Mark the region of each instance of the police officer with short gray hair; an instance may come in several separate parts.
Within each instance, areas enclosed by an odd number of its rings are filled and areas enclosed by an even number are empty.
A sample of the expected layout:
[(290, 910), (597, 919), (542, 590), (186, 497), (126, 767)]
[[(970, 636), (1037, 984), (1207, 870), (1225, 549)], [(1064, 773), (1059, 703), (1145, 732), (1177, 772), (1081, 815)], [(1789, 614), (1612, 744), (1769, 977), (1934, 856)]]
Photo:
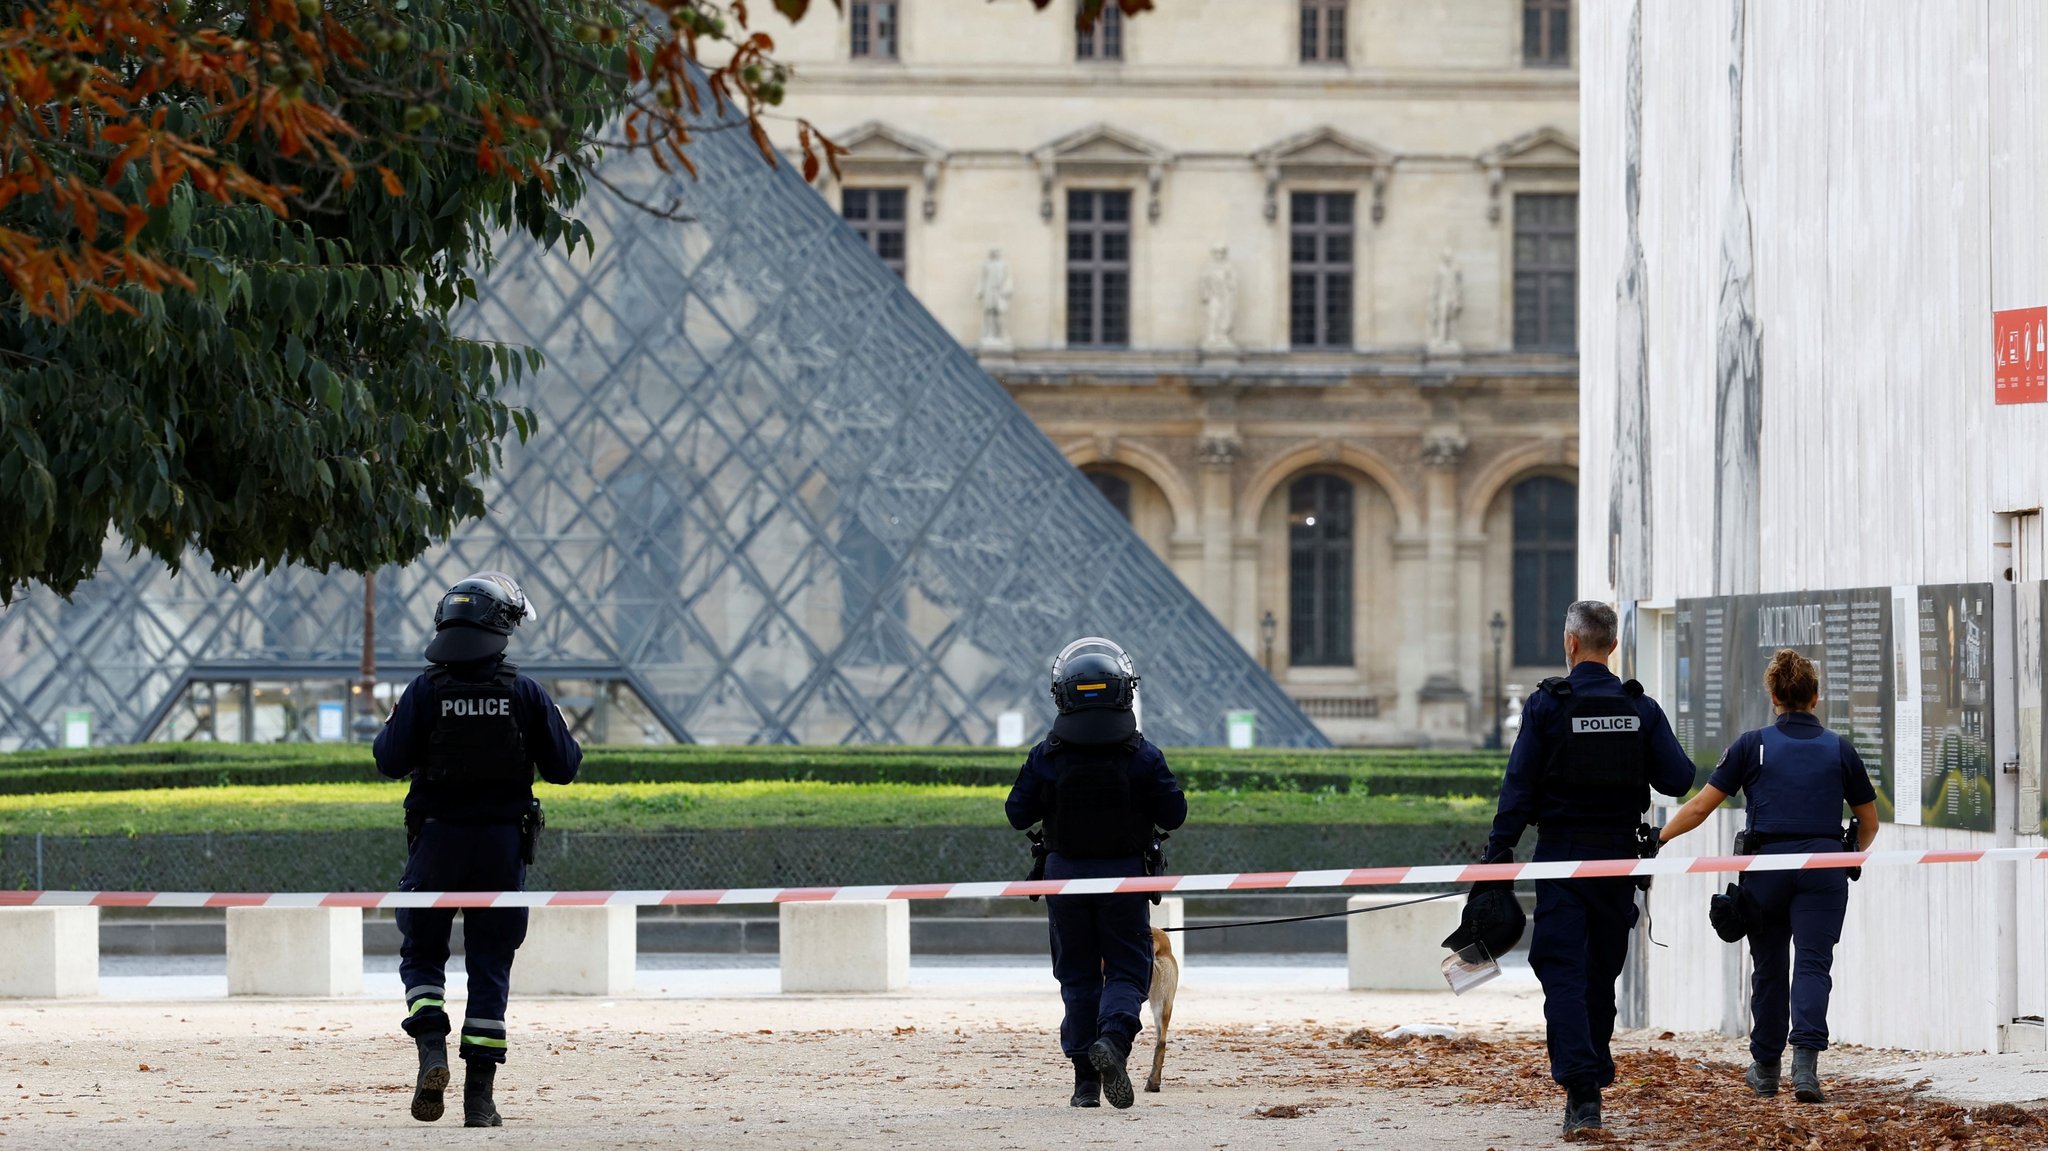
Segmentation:
[[(1524, 706), (1524, 719), (1510, 756), (1485, 861), (1509, 862), (1526, 827), (1538, 828), (1535, 862), (1636, 858), (1651, 789), (1676, 798), (1689, 792), (1695, 768), (1678, 743), (1663, 712), (1635, 680), (1621, 681), (1607, 666), (1617, 642), (1617, 612), (1604, 602), (1579, 601), (1568, 608), (1563, 639), (1570, 674), (1544, 680)], [(1536, 903), (1529, 961), (1545, 992), (1546, 1037), (1553, 1080), (1568, 1091), (1563, 1133), (1602, 1128), (1601, 1092), (1615, 1077), (1610, 1045), (1616, 1014), (1616, 987), (1637, 915), (1634, 879), (1623, 877), (1535, 881)]]
[[(412, 779), (405, 803), (408, 854), (400, 891), (521, 891), (540, 829), (539, 806), (531, 791), (535, 771), (549, 783), (570, 784), (580, 767), (581, 750), (546, 691), (503, 658), (514, 628), (535, 614), (519, 585), (503, 572), (479, 572), (450, 586), (435, 609), (436, 634), (424, 652), (431, 666), (407, 688), (373, 747), (378, 770), (387, 777)], [(501, 1126), (492, 1096), (496, 1067), (507, 1058), (506, 1015), (511, 964), (528, 928), (526, 908), (463, 909), (468, 996), (458, 1050), (466, 1066), (464, 1098), (465, 1127)], [(445, 1040), (451, 1028), (443, 986), (455, 908), (402, 908), (395, 915), (402, 937), (400, 970), (408, 1006), (403, 1028), (417, 1043), (419, 1066), (410, 1114), (421, 1122), (441, 1119), (450, 1076)]]

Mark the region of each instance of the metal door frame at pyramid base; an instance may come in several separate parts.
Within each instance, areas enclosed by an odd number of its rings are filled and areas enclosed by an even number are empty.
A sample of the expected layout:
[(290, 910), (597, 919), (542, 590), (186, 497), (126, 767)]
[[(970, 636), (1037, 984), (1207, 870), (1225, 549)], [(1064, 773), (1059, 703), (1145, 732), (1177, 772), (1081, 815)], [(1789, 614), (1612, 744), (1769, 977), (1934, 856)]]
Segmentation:
[[(233, 660), (200, 662), (190, 665), (180, 674), (169, 691), (152, 706), (137, 729), (137, 743), (151, 740), (196, 684), (264, 680), (358, 682), (362, 677), (361, 667), (332, 661), (285, 661)], [(695, 742), (636, 670), (614, 663), (539, 662), (517, 665), (521, 674), (537, 680), (585, 680), (626, 685), (676, 744), (690, 744)], [(406, 672), (406, 683), (418, 673)], [(380, 674), (379, 681), (397, 682)]]

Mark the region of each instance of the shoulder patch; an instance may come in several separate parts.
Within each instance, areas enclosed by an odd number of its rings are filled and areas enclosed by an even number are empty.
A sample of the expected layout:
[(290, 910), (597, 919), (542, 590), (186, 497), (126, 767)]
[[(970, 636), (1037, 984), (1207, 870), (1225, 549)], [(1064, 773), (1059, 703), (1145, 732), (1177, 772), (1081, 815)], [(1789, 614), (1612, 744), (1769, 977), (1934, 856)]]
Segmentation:
[(1632, 698), (1639, 698), (1643, 697), (1645, 690), (1640, 682), (1634, 679), (1630, 679), (1623, 682), (1622, 686), (1625, 693)]
[(1573, 694), (1573, 690), (1567, 678), (1563, 677), (1549, 677), (1539, 683), (1539, 689), (1555, 698), (1568, 698)]

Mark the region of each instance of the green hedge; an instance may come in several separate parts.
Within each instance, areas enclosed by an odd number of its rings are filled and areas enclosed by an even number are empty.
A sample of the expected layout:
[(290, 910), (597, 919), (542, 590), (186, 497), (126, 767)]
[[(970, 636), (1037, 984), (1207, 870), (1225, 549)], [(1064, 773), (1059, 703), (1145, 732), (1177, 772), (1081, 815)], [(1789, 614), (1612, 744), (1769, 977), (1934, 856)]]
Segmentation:
[[(581, 780), (592, 783), (733, 782), (756, 780), (1004, 787), (1014, 780), (1021, 754), (1013, 750), (974, 748), (595, 746), (587, 750)], [(377, 779), (367, 748), (360, 745), (236, 745), (184, 743), (0, 755), (0, 795), (174, 788), (356, 782)], [(1197, 748), (1169, 750), (1168, 757), (1183, 785), (1192, 791), (1324, 792), (1428, 796), (1489, 796), (1496, 793), (1505, 761), (1499, 753), (1398, 751), (1225, 751)]]
[[(1003, 807), (1008, 788), (883, 784), (844, 784), (771, 780), (717, 783), (683, 782), (572, 785), (539, 788), (551, 826), (567, 830), (661, 832), (685, 828), (785, 828), (798, 836), (826, 827), (888, 827), (1005, 826)], [(212, 832), (293, 832), (371, 829), (395, 826), (405, 790), (402, 784), (354, 782), (273, 786), (77, 792), (0, 796), (0, 835), (173, 835)], [(1486, 823), (1493, 804), (1484, 798), (1365, 795), (1359, 793), (1248, 791), (1195, 794), (1190, 805), (1190, 826), (1213, 824), (1249, 826), (1318, 825), (1431, 826)]]
[[(1020, 879), (1029, 865), (1024, 837), (1000, 826), (819, 828), (799, 834), (776, 828), (696, 829), (657, 833), (557, 831), (551, 826), (529, 878), (529, 889), (723, 888), (839, 884), (876, 884)], [(354, 830), (117, 836), (0, 835), (0, 888), (271, 891), (384, 890), (397, 881), (404, 857), (403, 832), (392, 825)], [(1434, 826), (1370, 825), (1205, 826), (1186, 830), (1167, 844), (1169, 869), (1179, 874), (1463, 863), (1479, 857), (1486, 839), (1484, 822)]]

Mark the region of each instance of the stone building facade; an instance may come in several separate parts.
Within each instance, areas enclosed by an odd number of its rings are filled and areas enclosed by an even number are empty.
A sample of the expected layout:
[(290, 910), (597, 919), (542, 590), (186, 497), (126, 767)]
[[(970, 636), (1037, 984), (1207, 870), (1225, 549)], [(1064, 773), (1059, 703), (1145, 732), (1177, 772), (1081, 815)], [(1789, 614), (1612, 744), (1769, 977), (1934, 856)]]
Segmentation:
[(1491, 735), (1503, 684), (1530, 685), (1560, 662), (1558, 616), (1575, 591), (1578, 397), (1575, 329), (1578, 99), (1573, 0), (1165, 0), (1155, 12), (1078, 30), (1071, 0), (1039, 14), (1027, 0), (848, 0), (837, 20), (823, 4), (801, 26), (773, 28), (779, 56), (796, 66), (791, 107), (851, 151), (820, 189), (1219, 617), (1339, 743), (1469, 744)]

